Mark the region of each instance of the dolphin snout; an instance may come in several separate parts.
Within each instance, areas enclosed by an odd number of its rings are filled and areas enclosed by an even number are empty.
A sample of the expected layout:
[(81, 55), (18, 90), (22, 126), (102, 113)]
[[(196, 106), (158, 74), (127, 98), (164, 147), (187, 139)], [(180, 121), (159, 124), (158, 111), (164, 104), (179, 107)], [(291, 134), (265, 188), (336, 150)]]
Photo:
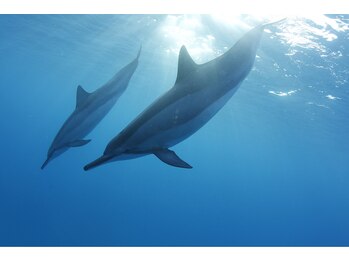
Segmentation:
[(47, 157), (47, 158), (43, 164), (42, 163), (41, 169), (43, 170), (50, 160), (50, 157)]
[(84, 165), (84, 170), (86, 171), (96, 167), (103, 164), (107, 162), (112, 158), (113, 158), (112, 156), (104, 155), (99, 158), (93, 161), (85, 166)]

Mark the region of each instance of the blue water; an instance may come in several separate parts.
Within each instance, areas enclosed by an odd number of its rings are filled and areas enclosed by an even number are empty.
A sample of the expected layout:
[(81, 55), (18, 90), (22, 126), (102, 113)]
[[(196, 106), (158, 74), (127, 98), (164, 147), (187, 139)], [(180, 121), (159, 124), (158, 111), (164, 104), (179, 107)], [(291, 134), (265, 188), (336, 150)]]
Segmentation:
[[(178, 53), (181, 45), (185, 44), (196, 62), (203, 63), (223, 53), (242, 35), (255, 25), (274, 18), (243, 15), (233, 17), (156, 15), (0, 15), (0, 22), (0, 117), (1, 121), (0, 210), (0, 246), (7, 246), (155, 246), (349, 246), (349, 240), (349, 69), (349, 15), (292, 17), (282, 24), (268, 28), (261, 42), (253, 70), (226, 106), (206, 125), (191, 137), (173, 148), (178, 155), (195, 168), (188, 170), (168, 166), (153, 156), (111, 163), (86, 172), (81, 167), (100, 156), (108, 142), (153, 101), (172, 86), (176, 76)], [(48, 149), (59, 128), (75, 107), (76, 87), (80, 84), (88, 91), (95, 90), (135, 57), (141, 43), (143, 48), (138, 67), (126, 91), (113, 109), (88, 137), (92, 142), (83, 147), (71, 149), (50, 163), (44, 171), (40, 170)]]

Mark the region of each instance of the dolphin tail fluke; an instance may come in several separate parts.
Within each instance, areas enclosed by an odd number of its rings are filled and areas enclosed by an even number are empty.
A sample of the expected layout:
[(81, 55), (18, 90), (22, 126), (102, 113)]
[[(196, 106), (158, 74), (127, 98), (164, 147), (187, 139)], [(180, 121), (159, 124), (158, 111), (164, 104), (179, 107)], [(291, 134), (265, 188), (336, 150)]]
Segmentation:
[(142, 44), (141, 44), (138, 52), (137, 55), (136, 59), (138, 59), (140, 55), (142, 48)]
[(111, 157), (104, 155), (90, 163), (85, 166), (84, 165), (84, 170), (86, 171), (96, 167), (105, 163), (111, 159)]
[(49, 156), (42, 165), (41, 167), (42, 171), (48, 163), (50, 159)]
[(160, 160), (169, 165), (182, 168), (191, 168), (193, 167), (178, 157), (175, 152), (168, 149), (160, 149), (162, 150), (157, 150), (153, 152), (154, 155), (160, 159)]
[(285, 21), (287, 18), (287, 17), (280, 19), (276, 21), (271, 22), (263, 24), (262, 27), (265, 28), (265, 27), (273, 25), (278, 24)]

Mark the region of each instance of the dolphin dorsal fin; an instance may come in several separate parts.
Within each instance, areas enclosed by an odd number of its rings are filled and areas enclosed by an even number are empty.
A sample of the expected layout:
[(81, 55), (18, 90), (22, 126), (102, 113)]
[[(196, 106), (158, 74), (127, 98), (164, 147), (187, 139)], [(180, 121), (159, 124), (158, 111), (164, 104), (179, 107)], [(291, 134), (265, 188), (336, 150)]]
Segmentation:
[(91, 93), (86, 92), (80, 84), (77, 88), (76, 101), (76, 108), (77, 108), (82, 104), (83, 104), (86, 99), (87, 99), (90, 94)]
[(176, 82), (180, 81), (182, 79), (191, 72), (195, 70), (197, 66), (197, 65), (193, 60), (189, 54), (185, 46), (183, 45), (180, 50), (178, 64), (178, 70)]

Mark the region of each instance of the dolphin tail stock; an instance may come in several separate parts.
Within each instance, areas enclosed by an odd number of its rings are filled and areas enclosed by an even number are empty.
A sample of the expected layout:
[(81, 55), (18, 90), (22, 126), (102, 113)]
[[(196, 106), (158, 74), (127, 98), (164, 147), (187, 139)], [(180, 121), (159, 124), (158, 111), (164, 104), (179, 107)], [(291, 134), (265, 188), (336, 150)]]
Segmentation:
[(111, 157), (107, 155), (104, 155), (95, 160), (84, 166), (84, 170), (86, 171), (96, 167), (105, 163), (109, 161), (112, 157)]
[(160, 149), (155, 151), (154, 150), (153, 154), (160, 159), (160, 160), (169, 165), (181, 168), (186, 168), (190, 169), (193, 167), (178, 157), (174, 151), (167, 149)]

